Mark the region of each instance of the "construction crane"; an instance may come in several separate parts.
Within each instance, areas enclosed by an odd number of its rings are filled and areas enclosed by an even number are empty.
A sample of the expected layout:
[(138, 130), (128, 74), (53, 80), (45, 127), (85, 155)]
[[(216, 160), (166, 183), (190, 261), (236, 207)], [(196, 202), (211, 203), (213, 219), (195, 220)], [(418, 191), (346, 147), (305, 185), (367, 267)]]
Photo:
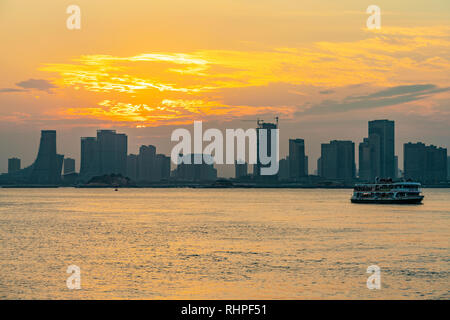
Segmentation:
[[(265, 121), (263, 119), (259, 119), (259, 118), (257, 119), (245, 119), (240, 121), (246, 122), (253, 121), (251, 122), (256, 121), (257, 124), (260, 128)], [(275, 117), (276, 125), (278, 128), (279, 118), (278, 116), (277, 116)]]

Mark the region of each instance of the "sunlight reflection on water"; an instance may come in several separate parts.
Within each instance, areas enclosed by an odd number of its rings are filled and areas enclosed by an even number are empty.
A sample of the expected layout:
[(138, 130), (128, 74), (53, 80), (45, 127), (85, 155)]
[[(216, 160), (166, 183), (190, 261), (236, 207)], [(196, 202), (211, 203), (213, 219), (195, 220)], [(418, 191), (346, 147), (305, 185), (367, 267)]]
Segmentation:
[[(115, 299), (119, 298), (142, 299), (278, 299), (343, 298), (360, 299), (401, 298), (449, 298), (449, 245), (450, 189), (424, 189), (425, 203), (418, 206), (372, 205), (350, 204), (351, 190), (265, 189), (122, 189), (118, 192), (108, 189), (61, 189), (0, 189), (0, 298), (63, 299)], [(366, 268), (373, 264), (381, 266), (382, 290), (368, 290)], [(81, 290), (70, 290), (66, 288), (67, 267), (73, 263), (81, 268)]]

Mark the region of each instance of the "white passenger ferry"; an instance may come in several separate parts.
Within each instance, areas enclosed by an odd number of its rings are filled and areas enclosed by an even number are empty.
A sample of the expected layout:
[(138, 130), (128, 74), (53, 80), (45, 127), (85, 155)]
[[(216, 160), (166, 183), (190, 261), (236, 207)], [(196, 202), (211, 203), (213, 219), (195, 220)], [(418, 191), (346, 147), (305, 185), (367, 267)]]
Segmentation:
[(377, 179), (376, 183), (372, 184), (355, 184), (354, 191), (351, 200), (352, 203), (366, 203), (389, 204), (420, 204), (424, 197), (421, 193), (421, 184), (416, 182), (394, 182), (390, 179)]

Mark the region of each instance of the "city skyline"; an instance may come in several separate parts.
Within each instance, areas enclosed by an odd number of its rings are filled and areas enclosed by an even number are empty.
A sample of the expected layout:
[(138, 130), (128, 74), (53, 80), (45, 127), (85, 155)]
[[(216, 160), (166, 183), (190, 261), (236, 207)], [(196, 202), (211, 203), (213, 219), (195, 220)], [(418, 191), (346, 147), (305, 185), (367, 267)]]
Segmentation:
[(288, 318), (302, 309), (303, 300), (444, 300), (449, 298), (450, 129), (450, 0), (339, 0), (151, 0), (106, 1), (0, 0), (0, 243), (0, 298), (8, 300), (147, 300), (168, 318)]
[[(31, 140), (24, 141), (29, 147), (17, 145), (13, 148), (19, 152), (8, 152), (4, 149), (0, 149), (0, 173), (8, 173), (8, 159), (15, 158), (20, 158), (22, 167), (25, 167), (32, 164), (35, 159), (36, 154), (38, 150), (39, 137), (40, 131), (36, 131)], [(300, 137), (307, 142), (305, 146), (305, 153), (310, 159), (309, 168), (311, 174), (317, 169), (316, 163), (320, 155), (320, 144), (331, 141), (333, 137), (326, 138), (315, 145), (310, 142), (315, 140), (306, 138), (307, 134)], [(140, 146), (150, 143), (154, 145), (166, 155), (170, 155), (170, 150), (172, 146), (168, 138), (164, 139), (156, 139), (153, 141), (144, 141), (130, 144), (129, 154), (134, 154), (139, 153)], [(396, 140), (395, 145), (395, 150), (402, 150), (401, 152), (397, 152), (399, 157), (399, 168), (403, 170), (403, 144), (411, 142), (421, 142), (427, 144), (450, 149), (445, 143), (441, 144), (435, 142), (426, 137), (420, 137), (416, 139), (405, 139), (401, 141)], [(80, 171), (80, 150), (79, 141), (80, 137), (69, 137), (68, 139), (79, 143), (72, 148), (73, 152), (61, 152), (68, 157), (76, 160), (76, 171)], [(280, 159), (284, 158), (289, 155), (288, 139), (298, 139), (294, 135), (283, 140), (281, 137), (285, 137), (283, 130), (280, 130)], [(57, 141), (60, 151), (68, 148), (60, 140)], [(359, 144), (363, 142), (363, 133), (360, 140), (353, 140), (357, 149)], [(359, 162), (358, 152), (356, 152), (356, 163), (359, 167)], [(226, 171), (229, 176), (230, 172), (234, 173), (234, 169)], [(348, 140), (345, 137), (340, 139), (336, 137), (335, 140)], [(98, 129), (92, 129), (92, 133), (96, 133)], [(367, 123), (365, 129), (367, 132)], [(160, 142), (166, 140), (166, 143)], [(248, 126), (242, 126), (245, 128)]]
[[(207, 165), (203, 159), (209, 155), (202, 155), (202, 162), (197, 165), (188, 165), (171, 160), (169, 156), (157, 152), (154, 145), (141, 145), (138, 154), (130, 153), (128, 149), (128, 136), (115, 130), (97, 129), (97, 137), (80, 137), (81, 161), (79, 175), (76, 171), (75, 159), (58, 154), (56, 150), (56, 130), (42, 130), (39, 151), (33, 165), (21, 169), (21, 159), (16, 157), (8, 158), (8, 173), (19, 176), (18, 181), (48, 184), (60, 184), (62, 175), (78, 174), (78, 181), (88, 182), (91, 178), (111, 174), (119, 174), (136, 182), (150, 182), (167, 181), (171, 179), (199, 181), (213, 181), (218, 178), (241, 178), (246, 179), (250, 176), (260, 182), (290, 181), (305, 183), (311, 175), (324, 179), (347, 182), (359, 181), (373, 181), (377, 178), (403, 178), (432, 183), (445, 182), (448, 176), (447, 149), (433, 145), (428, 146), (421, 142), (408, 142), (403, 145), (404, 161), (403, 171), (399, 169), (398, 152), (395, 151), (395, 121), (385, 119), (368, 121), (368, 138), (364, 138), (355, 151), (355, 141), (331, 139), (329, 143), (321, 143), (321, 155), (317, 160), (317, 168), (312, 175), (309, 172), (309, 157), (305, 152), (305, 140), (300, 138), (289, 139), (289, 151), (286, 157), (279, 157), (278, 172), (265, 177), (258, 169), (266, 166), (259, 164), (260, 142), (259, 137), (256, 149), (258, 159), (250, 174), (248, 168), (248, 158), (234, 161), (234, 176), (229, 177), (218, 174), (219, 164)], [(266, 130), (268, 135), (266, 151), (269, 156), (276, 148), (270, 138), (274, 129), (278, 129), (278, 117), (275, 124), (257, 120), (258, 130)], [(194, 154), (180, 154), (181, 158), (189, 157), (194, 158)], [(53, 172), (59, 168), (59, 176)], [(174, 163), (179, 164), (173, 168)]]
[[(393, 119), (401, 129), (397, 133), (397, 151), (408, 141), (418, 141), (450, 148), (449, 77), (449, 2), (445, 0), (419, 1), (378, 1), (382, 14), (382, 27), (378, 30), (366, 29), (367, 6), (358, 1), (328, 1), (320, 3), (267, 0), (259, 3), (197, 0), (190, 5), (182, 1), (149, 3), (136, 1), (105, 6), (82, 0), (78, 2), (83, 17), (80, 30), (68, 30), (66, 26), (66, 6), (52, 1), (29, 2), (25, 7), (14, 1), (2, 1), (0, 9), (7, 13), (0, 20), (0, 33), (6, 50), (2, 51), (0, 90), (0, 172), (6, 172), (6, 160), (19, 153), (25, 166), (33, 161), (39, 129), (56, 129), (65, 142), (59, 151), (77, 160), (78, 141), (72, 137), (94, 135), (97, 128), (121, 130), (134, 142), (130, 151), (136, 153), (139, 146), (150, 141), (166, 154), (164, 137), (176, 127), (188, 126), (194, 120), (201, 120), (212, 128), (242, 127), (242, 119), (272, 118), (278, 115), (285, 136), (281, 136), (280, 155), (287, 154), (289, 138), (300, 137), (308, 141), (306, 152), (313, 169), (320, 154), (320, 144), (333, 139), (358, 141), (367, 131), (362, 123), (372, 119)], [(400, 154), (399, 163), (404, 163)]]

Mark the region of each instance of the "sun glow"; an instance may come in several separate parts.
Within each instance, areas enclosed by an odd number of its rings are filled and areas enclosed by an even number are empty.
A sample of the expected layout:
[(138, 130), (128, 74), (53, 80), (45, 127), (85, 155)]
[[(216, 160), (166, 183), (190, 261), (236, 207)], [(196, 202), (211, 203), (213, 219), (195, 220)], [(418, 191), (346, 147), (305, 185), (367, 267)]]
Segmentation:
[[(430, 56), (430, 50), (445, 52), (450, 48), (450, 30), (445, 27), (429, 28), (386, 28), (379, 31), (366, 33), (367, 39), (350, 42), (320, 42), (300, 47), (269, 48), (251, 51), (207, 50), (184, 53), (141, 53), (133, 56), (83, 55), (67, 63), (46, 63), (39, 70), (52, 73), (58, 76), (55, 80), (59, 91), (74, 90), (97, 100), (104, 99), (89, 106), (66, 108), (60, 113), (67, 117), (87, 117), (127, 123), (136, 126), (149, 126), (161, 124), (186, 123), (195, 119), (232, 119), (238, 117), (268, 113), (283, 114), (290, 118), (298, 111), (309, 109), (308, 105), (317, 104), (327, 98), (318, 92), (332, 92), (354, 86), (376, 87), (380, 88), (422, 82), (423, 77), (434, 83), (449, 84), (444, 73), (436, 70), (450, 70), (450, 63), (446, 57)], [(269, 102), (275, 99), (265, 99), (267, 89), (275, 86), (278, 90), (272, 93), (280, 96), (277, 103)], [(285, 96), (295, 97), (294, 102), (282, 102)], [(240, 96), (242, 101), (236, 101), (235, 96)]]

